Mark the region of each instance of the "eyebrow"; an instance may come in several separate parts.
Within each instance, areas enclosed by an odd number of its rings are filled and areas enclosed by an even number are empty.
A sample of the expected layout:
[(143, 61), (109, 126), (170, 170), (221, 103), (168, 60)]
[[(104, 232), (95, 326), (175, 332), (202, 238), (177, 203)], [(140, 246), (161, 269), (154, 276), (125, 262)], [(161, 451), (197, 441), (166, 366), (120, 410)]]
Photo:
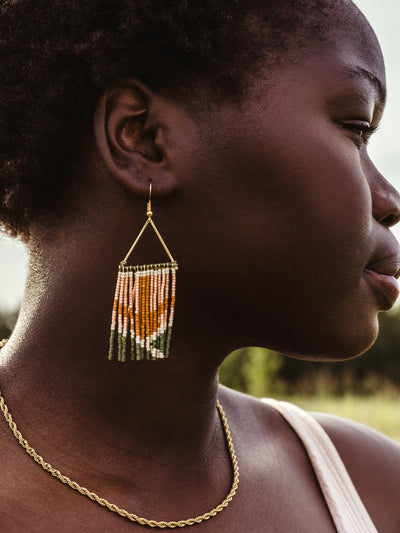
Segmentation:
[(346, 75), (352, 78), (365, 79), (371, 83), (374, 87), (378, 94), (382, 103), (385, 103), (387, 94), (386, 87), (378, 77), (368, 70), (363, 68), (359, 66), (345, 66), (343, 69)]

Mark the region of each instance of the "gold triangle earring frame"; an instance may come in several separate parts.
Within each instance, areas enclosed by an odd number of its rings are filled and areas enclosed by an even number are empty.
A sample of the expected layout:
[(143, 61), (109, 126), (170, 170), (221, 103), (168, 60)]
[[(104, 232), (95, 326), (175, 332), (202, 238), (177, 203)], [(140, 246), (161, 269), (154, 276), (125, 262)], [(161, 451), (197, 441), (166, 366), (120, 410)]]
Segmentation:
[[(149, 192), (149, 198), (147, 204), (147, 219), (136, 239), (125, 257), (119, 265), (112, 314), (109, 353), (109, 360), (113, 359), (116, 352), (118, 361), (125, 362), (128, 357), (131, 361), (164, 359), (168, 357), (170, 346), (175, 306), (176, 280), (177, 263), (172, 256), (152, 218), (153, 214), (151, 202), (152, 184), (150, 179)], [(131, 266), (127, 264), (128, 260), (143, 234), (148, 226), (152, 227), (169, 258), (171, 262)]]

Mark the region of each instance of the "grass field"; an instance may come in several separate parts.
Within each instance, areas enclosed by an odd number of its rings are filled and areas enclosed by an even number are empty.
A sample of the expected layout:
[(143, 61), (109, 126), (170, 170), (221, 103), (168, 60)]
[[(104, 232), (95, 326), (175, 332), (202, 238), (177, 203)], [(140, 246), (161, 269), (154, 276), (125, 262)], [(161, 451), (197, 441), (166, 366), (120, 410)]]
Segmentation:
[(282, 397), (283, 400), (291, 402), (306, 410), (313, 411), (320, 411), (348, 418), (366, 425), (375, 429), (400, 442), (400, 395), (380, 393), (372, 396), (357, 396), (349, 394), (343, 397), (323, 396), (324, 395), (310, 396), (298, 396)]

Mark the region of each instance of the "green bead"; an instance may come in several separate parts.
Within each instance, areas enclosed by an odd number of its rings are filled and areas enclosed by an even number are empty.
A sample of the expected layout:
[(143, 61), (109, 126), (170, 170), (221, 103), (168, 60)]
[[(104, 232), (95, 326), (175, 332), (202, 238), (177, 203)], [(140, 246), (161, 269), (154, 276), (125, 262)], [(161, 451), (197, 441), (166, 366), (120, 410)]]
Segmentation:
[(110, 338), (109, 352), (108, 359), (111, 360), (112, 360), (113, 356), (114, 339), (115, 335), (115, 330), (113, 329), (111, 329)]

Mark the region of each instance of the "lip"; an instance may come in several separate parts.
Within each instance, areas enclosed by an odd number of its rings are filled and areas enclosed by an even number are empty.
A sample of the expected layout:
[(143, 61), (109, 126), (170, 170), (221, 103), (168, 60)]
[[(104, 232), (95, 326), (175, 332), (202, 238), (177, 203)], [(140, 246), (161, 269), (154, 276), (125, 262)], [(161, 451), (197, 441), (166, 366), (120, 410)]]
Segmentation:
[(396, 253), (394, 253), (385, 257), (380, 257), (378, 260), (372, 261), (366, 265), (366, 269), (374, 272), (388, 276), (392, 276), (397, 279), (400, 275), (400, 250)]
[(400, 292), (400, 288), (394, 274), (398, 274), (398, 270), (392, 275), (383, 274), (366, 268), (364, 271), (368, 283), (371, 287), (374, 293), (381, 310), (384, 311), (391, 309), (398, 298)]

